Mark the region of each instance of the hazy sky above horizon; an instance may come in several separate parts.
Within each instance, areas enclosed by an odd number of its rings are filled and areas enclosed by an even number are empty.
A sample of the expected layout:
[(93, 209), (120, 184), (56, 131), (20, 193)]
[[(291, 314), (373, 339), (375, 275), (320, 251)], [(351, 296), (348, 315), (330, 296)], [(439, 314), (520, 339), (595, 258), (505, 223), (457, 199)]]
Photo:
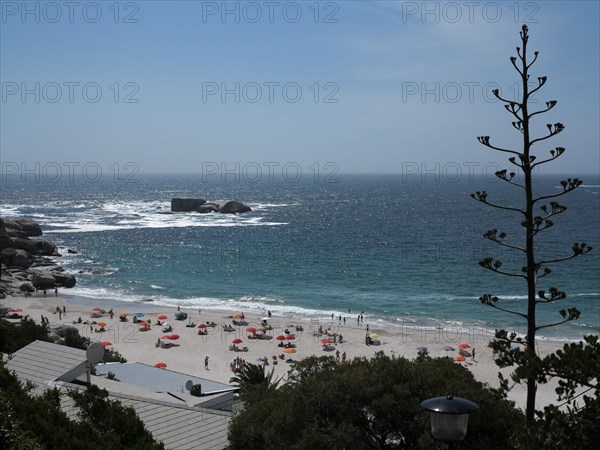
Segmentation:
[(530, 27), (529, 55), (539, 49), (539, 59), (532, 68), (531, 82), (545, 74), (549, 81), (535, 96), (534, 110), (542, 107), (547, 100), (556, 99), (559, 103), (550, 113), (536, 117), (536, 134), (546, 133), (545, 123), (562, 122), (567, 129), (560, 135), (535, 146), (541, 157), (557, 146), (567, 147), (564, 157), (541, 168), (542, 173), (600, 174), (599, 1), (479, 2), (396, 2), (392, 1), (266, 2), (139, 1), (135, 2), (17, 2), (1, 0), (0, 75), (2, 84), (0, 146), (3, 172), (49, 167), (81, 167), (92, 162), (105, 170), (115, 163), (124, 168), (130, 161), (142, 172), (194, 173), (208, 170), (277, 170), (293, 163), (296, 168), (347, 173), (400, 173), (407, 171), (468, 170), (476, 173), (499, 163), (508, 167), (505, 156), (479, 145), (477, 135), (490, 135), (494, 144), (518, 149), (520, 134), (511, 127), (512, 116), (491, 96), (497, 86), (505, 97), (519, 99), (518, 77), (508, 58), (514, 55), (523, 22)]

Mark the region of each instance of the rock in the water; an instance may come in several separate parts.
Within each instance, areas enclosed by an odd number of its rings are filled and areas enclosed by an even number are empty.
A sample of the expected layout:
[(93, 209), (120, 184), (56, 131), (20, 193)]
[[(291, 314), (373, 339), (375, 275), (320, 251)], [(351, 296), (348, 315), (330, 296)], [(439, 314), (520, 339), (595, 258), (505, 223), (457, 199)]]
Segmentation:
[(171, 212), (190, 212), (195, 211), (197, 207), (207, 202), (203, 199), (191, 198), (172, 198), (171, 203)]
[(30, 220), (18, 220), (14, 221), (21, 226), (22, 230), (26, 232), (29, 237), (35, 237), (43, 235), (41, 228), (39, 224)]
[(53, 289), (55, 286), (55, 279), (53, 275), (47, 274), (36, 273), (33, 274), (32, 283), (35, 288), (39, 290), (48, 289)]
[(66, 251), (70, 254), (77, 254), (78, 252), (74, 250), (70, 249), (69, 249)]
[(221, 213), (232, 214), (239, 214), (251, 211), (250, 207), (240, 202), (236, 201), (228, 201), (218, 209)]
[(35, 246), (40, 254), (47, 256), (59, 256), (58, 247), (53, 243), (49, 241), (45, 240), (35, 241)]
[(61, 286), (67, 288), (71, 288), (75, 286), (76, 284), (76, 280), (74, 276), (70, 274), (67, 274), (59, 272), (53, 272), (52, 275), (54, 277), (56, 285)]
[(196, 208), (196, 211), (199, 213), (204, 213), (217, 212), (219, 211), (217, 207), (211, 204), (204, 204), (206, 205), (202, 205)]

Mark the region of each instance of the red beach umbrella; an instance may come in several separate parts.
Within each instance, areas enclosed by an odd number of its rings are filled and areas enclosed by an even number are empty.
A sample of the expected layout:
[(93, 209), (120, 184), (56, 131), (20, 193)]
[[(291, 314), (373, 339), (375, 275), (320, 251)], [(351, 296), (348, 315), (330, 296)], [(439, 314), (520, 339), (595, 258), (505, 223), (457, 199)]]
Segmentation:
[(286, 336), (284, 335), (280, 335), (278, 336), (274, 339), (281, 341), (282, 341), (286, 340)]
[(166, 315), (159, 315), (157, 318), (160, 320), (164, 320), (168, 318)]
[(291, 334), (287, 336), (286, 339), (287, 340), (292, 340), (296, 339), (296, 336)]
[(16, 309), (9, 309), (8, 312), (13, 313), (23, 312), (23, 310), (19, 308), (14, 308)]
[(167, 364), (163, 362), (159, 362), (155, 364), (154, 367), (159, 368), (163, 368), (163, 369), (167, 367)]
[(458, 347), (462, 349), (470, 348), (470, 345), (469, 344), (463, 343), (464, 344), (460, 344)]
[(207, 328), (207, 325), (204, 323), (200, 323), (202, 324), (199, 324), (197, 328), (203, 329)]
[(169, 335), (165, 335), (160, 338), (162, 339), (177, 340), (181, 337), (177, 334), (171, 334)]
[(111, 342), (107, 341), (101, 341), (100, 344), (101, 345), (105, 347), (114, 345)]
[(91, 310), (93, 311), (100, 311), (103, 309), (99, 307), (96, 307)]
[(243, 340), (239, 338), (236, 338), (232, 340), (232, 343), (237, 344), (239, 344), (243, 342)]
[(146, 327), (150, 324), (148, 322), (142, 321), (140, 322), (138, 322), (137, 325), (141, 327)]
[(321, 340), (321, 343), (324, 344), (329, 344), (333, 343), (333, 340), (328, 338)]
[(246, 328), (246, 331), (252, 333), (254, 333), (258, 330), (255, 327), (251, 326), (250, 326)]

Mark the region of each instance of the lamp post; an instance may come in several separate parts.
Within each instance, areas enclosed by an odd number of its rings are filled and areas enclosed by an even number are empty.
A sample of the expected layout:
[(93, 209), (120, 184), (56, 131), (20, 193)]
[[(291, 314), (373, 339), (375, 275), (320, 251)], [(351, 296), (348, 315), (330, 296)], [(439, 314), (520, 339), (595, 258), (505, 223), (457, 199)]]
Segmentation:
[(479, 406), (475, 403), (459, 397), (448, 396), (432, 398), (424, 401), (419, 406), (425, 410), (431, 411), (431, 432), (434, 438), (448, 443), (451, 450), (454, 443), (463, 440), (467, 433), (468, 415), (478, 410)]

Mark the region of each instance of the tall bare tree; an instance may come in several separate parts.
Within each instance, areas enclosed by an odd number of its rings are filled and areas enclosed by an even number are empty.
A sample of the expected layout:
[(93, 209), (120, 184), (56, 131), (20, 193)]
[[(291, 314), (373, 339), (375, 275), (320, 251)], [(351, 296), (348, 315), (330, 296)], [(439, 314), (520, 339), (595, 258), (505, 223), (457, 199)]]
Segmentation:
[[(491, 229), (484, 234), (484, 238), (521, 254), (525, 263), (520, 274), (504, 269), (500, 260), (489, 257), (484, 258), (479, 264), (486, 269), (502, 275), (524, 279), (527, 287), (527, 307), (525, 312), (504, 308), (497, 296), (486, 294), (479, 298), (482, 303), (502, 311), (522, 317), (527, 321), (527, 335), (524, 340), (505, 330), (496, 330), (497, 347), (506, 357), (500, 358), (501, 364), (534, 365), (539, 359), (536, 353), (535, 340), (538, 330), (578, 319), (580, 311), (573, 307), (559, 310), (562, 319), (554, 323), (539, 324), (536, 318), (537, 305), (550, 303), (567, 298), (565, 293), (552, 286), (548, 291), (537, 290), (538, 281), (552, 272), (549, 265), (568, 260), (593, 250), (587, 243), (574, 243), (570, 255), (543, 260), (536, 258), (535, 244), (539, 233), (553, 226), (553, 218), (565, 212), (567, 208), (553, 200), (574, 190), (583, 183), (579, 178), (569, 178), (560, 182), (563, 190), (551, 194), (534, 196), (533, 175), (535, 167), (555, 160), (564, 154), (566, 148), (558, 147), (551, 150), (548, 158), (538, 161), (532, 150), (533, 146), (555, 136), (564, 130), (563, 123), (547, 124), (548, 131), (546, 135), (534, 139), (531, 135), (531, 121), (535, 116), (548, 112), (556, 106), (557, 100), (546, 101), (546, 108), (531, 113), (529, 109), (532, 97), (547, 81), (547, 76), (537, 77), (537, 85), (530, 90), (528, 72), (540, 54), (536, 50), (530, 63), (527, 54), (528, 27), (524, 24), (520, 33), (522, 46), (517, 48), (518, 57), (511, 57), (510, 61), (520, 76), (523, 93), (520, 103), (503, 98), (498, 89), (492, 92), (504, 104), (504, 108), (516, 119), (511, 125), (522, 134), (523, 142), (522, 150), (507, 149), (491, 144), (489, 136), (478, 136), (479, 142), (489, 148), (512, 155), (507, 159), (523, 173), (522, 182), (516, 174), (505, 169), (495, 173), (497, 178), (523, 191), (523, 204), (518, 207), (491, 202), (486, 191), (479, 191), (470, 195), (475, 199), (489, 206), (523, 215), (521, 225), (525, 230), (524, 245), (505, 241), (506, 233)], [(530, 372), (527, 381), (526, 419), (531, 423), (534, 418), (537, 382), (534, 374)], [(510, 349), (513, 342), (525, 344), (525, 351)]]

